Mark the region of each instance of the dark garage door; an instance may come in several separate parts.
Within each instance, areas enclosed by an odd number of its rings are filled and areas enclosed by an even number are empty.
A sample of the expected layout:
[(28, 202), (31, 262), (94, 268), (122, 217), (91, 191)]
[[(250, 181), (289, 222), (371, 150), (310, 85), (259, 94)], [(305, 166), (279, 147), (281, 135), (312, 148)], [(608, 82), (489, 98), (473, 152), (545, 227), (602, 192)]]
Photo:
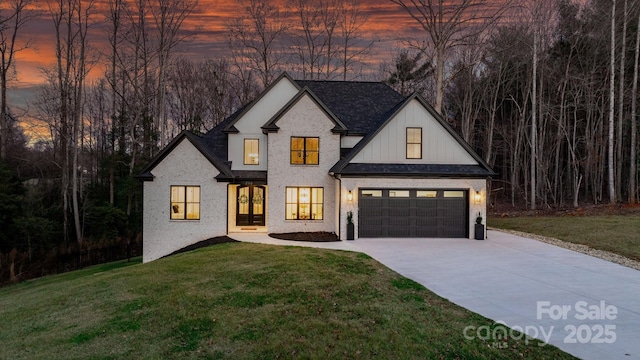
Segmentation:
[(464, 238), (468, 237), (468, 192), (464, 190), (432, 190), (410, 189), (360, 189), (359, 194), (359, 237), (425, 237)]

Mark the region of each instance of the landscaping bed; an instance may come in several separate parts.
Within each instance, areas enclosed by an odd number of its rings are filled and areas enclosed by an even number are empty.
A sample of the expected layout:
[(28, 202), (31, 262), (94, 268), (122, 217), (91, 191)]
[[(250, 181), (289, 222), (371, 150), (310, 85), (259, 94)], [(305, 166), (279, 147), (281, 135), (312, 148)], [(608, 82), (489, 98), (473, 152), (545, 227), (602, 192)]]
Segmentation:
[(340, 241), (335, 233), (323, 232), (294, 232), (290, 233), (270, 233), (269, 236), (278, 239), (296, 241), (321, 242), (329, 242)]

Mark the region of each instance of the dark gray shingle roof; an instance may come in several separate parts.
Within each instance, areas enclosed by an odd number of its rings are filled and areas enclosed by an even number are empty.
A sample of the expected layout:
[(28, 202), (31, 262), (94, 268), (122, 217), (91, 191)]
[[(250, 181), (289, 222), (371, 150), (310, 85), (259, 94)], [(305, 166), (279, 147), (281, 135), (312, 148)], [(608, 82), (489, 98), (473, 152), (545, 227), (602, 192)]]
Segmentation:
[(359, 82), (327, 81), (295, 80), (301, 88), (307, 87), (343, 122), (348, 129), (348, 134), (365, 135), (375, 130), (386, 118), (387, 113), (399, 103), (403, 101), (403, 96), (382, 82)]
[(480, 165), (462, 165), (440, 164), (389, 164), (367, 163), (349, 163), (339, 172), (343, 176), (360, 176), (374, 174), (377, 176), (404, 176), (408, 177), (415, 176), (421, 177), (425, 176), (438, 177), (472, 177), (485, 178), (496, 174)]

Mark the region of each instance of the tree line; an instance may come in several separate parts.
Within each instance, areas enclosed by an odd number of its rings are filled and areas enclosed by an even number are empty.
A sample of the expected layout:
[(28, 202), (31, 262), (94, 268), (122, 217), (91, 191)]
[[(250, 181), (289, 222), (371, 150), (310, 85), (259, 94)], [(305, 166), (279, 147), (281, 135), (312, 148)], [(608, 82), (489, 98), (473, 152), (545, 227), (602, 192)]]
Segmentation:
[[(106, 0), (101, 8), (95, 0), (51, 0), (46, 3), (47, 20), (52, 24), (51, 42), (55, 45), (55, 62), (42, 71), (43, 83), (27, 114), (19, 113), (5, 95), (15, 83), (15, 54), (32, 45), (21, 34), (34, 18), (30, 0), (10, 0), (0, 11), (0, 155), (2, 159), (0, 193), (4, 200), (0, 208), (0, 282), (19, 279), (39, 259), (49, 259), (38, 274), (139, 253), (142, 216), (141, 185), (134, 175), (181, 130), (205, 132), (252, 99), (284, 70), (302, 79), (384, 81), (405, 95), (418, 90), (500, 175), (491, 182), (490, 202), (528, 208), (574, 206), (584, 203), (637, 202), (637, 96), (640, 8), (637, 0), (594, 0), (583, 4), (569, 0), (511, 1), (465, 0), (453, 3), (433, 0), (389, 0), (421, 29), (416, 38), (397, 40), (401, 47), (383, 63), (372, 63), (376, 43), (367, 37), (370, 18), (363, 0), (237, 0), (238, 16), (226, 22), (225, 51), (202, 60), (181, 56), (181, 50), (198, 33), (185, 30), (185, 23), (202, 5), (193, 0)], [(28, 115), (46, 126), (45, 140), (30, 141), (17, 120)], [(89, 42), (100, 37), (106, 45), (95, 49)]]

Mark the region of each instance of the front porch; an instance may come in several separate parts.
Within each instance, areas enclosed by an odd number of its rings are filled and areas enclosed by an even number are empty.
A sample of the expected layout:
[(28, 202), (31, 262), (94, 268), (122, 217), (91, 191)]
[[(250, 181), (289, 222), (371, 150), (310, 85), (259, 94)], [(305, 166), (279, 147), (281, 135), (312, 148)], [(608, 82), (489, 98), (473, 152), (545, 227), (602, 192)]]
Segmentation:
[(260, 185), (228, 184), (228, 226), (228, 233), (268, 233), (268, 214), (267, 209), (268, 189), (268, 185)]

